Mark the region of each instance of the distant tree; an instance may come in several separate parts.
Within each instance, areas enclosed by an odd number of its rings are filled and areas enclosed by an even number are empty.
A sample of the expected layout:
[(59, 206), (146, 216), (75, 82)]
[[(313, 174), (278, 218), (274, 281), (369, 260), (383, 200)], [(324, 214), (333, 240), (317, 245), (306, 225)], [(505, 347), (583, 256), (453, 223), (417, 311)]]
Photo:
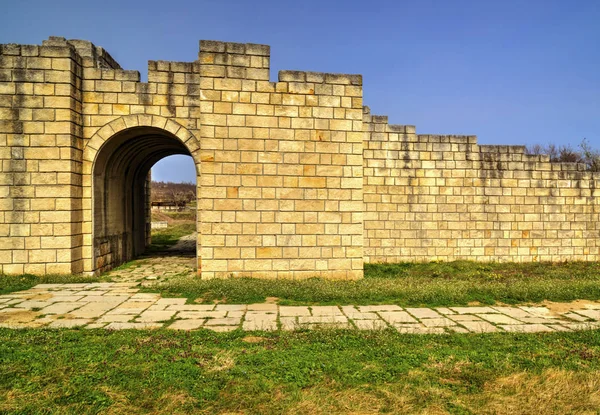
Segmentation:
[(527, 153), (534, 155), (548, 155), (551, 162), (572, 162), (585, 164), (587, 169), (593, 171), (600, 171), (600, 151), (592, 148), (587, 139), (584, 138), (578, 146), (580, 150), (575, 150), (569, 145), (555, 146), (557, 145), (551, 144), (543, 145), (537, 144), (527, 147)]
[(583, 161), (587, 166), (589, 170), (597, 172), (600, 171), (600, 151), (596, 149), (592, 149), (587, 139), (584, 139), (580, 145), (582, 151)]
[(176, 203), (178, 206), (196, 199), (196, 185), (193, 183), (183, 183), (161, 182), (151, 181), (151, 198), (152, 202), (163, 202), (167, 201)]

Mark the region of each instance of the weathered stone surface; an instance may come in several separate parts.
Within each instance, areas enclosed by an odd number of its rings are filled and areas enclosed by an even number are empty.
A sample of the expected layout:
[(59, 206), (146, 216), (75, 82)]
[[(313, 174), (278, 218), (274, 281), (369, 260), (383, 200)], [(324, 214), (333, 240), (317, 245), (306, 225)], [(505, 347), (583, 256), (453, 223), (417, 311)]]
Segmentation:
[(379, 314), (382, 318), (382, 319), (391, 324), (400, 323), (417, 323), (417, 320), (404, 311), (397, 312), (380, 312)]
[(313, 316), (342, 316), (342, 313), (339, 307), (335, 306), (315, 306), (311, 307), (311, 312)]
[(176, 312), (174, 311), (144, 311), (135, 321), (144, 322), (160, 322), (168, 320), (172, 318)]
[(478, 317), (474, 315), (466, 314), (458, 314), (454, 315), (448, 315), (447, 318), (452, 319), (452, 320), (457, 322), (468, 321), (480, 321), (482, 320)]
[(181, 330), (194, 330), (199, 328), (205, 323), (206, 319), (191, 319), (187, 320), (177, 320), (167, 327), (170, 329)]
[(379, 330), (388, 328), (388, 326), (384, 321), (380, 320), (372, 320), (368, 319), (370, 320), (353, 320), (353, 324), (360, 330)]
[(185, 319), (196, 319), (209, 318), (214, 319), (221, 318), (225, 318), (227, 313), (226, 311), (180, 311), (177, 315), (178, 318)]
[(439, 314), (435, 311), (431, 309), (427, 308), (406, 308), (405, 310), (409, 313), (415, 317), (419, 319), (430, 318), (441, 318), (441, 315)]
[(41, 314), (64, 314), (68, 313), (82, 305), (74, 302), (56, 302), (40, 310)]
[(128, 322), (134, 318), (135, 317), (134, 315), (126, 314), (105, 314), (98, 319), (97, 318), (96, 323), (102, 323), (123, 322)]
[(595, 320), (600, 320), (600, 310), (575, 310), (575, 313), (582, 315), (590, 319)]
[(420, 320), (422, 324), (426, 327), (447, 327), (456, 325), (457, 323), (447, 318), (439, 317), (441, 318), (426, 318)]
[(503, 314), (478, 314), (478, 318), (479, 317), (492, 323), (497, 324), (502, 324), (509, 325), (513, 324), (515, 325), (519, 325), (522, 323), (521, 322), (517, 320)]
[(307, 316), (311, 315), (310, 311), (308, 307), (296, 306), (280, 306), (279, 309), (280, 316), (285, 317)]
[(318, 316), (312, 316), (308, 317), (302, 316), (298, 317), (298, 322), (301, 324), (324, 324), (343, 323), (347, 323), (348, 321), (347, 317), (340, 315), (320, 315)]
[(229, 325), (233, 325), (237, 326), (241, 323), (241, 319), (239, 318), (214, 318), (212, 319), (208, 319), (205, 324), (205, 326), (216, 326)]

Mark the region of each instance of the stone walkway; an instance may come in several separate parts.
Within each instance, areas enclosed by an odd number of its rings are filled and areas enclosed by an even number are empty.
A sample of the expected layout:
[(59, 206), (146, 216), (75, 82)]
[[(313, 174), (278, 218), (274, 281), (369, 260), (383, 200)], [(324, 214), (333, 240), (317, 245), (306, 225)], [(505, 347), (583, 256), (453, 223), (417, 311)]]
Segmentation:
[(137, 282), (144, 286), (155, 284), (157, 282), (164, 282), (176, 278), (193, 278), (196, 274), (196, 259), (195, 255), (187, 255), (181, 252), (168, 251), (161, 256), (157, 256), (142, 258), (134, 261), (122, 267), (112, 270), (105, 274), (106, 278), (113, 281), (126, 282)]
[(361, 330), (392, 328), (402, 333), (533, 332), (565, 331), (600, 328), (600, 302), (583, 301), (566, 304), (555, 304), (551, 307), (461, 307), (439, 308), (403, 308), (396, 305), (342, 306), (281, 306), (271, 303), (241, 305), (229, 304), (186, 304), (186, 298), (162, 298), (160, 294), (139, 293), (140, 281), (72, 284), (40, 284), (28, 290), (0, 296), (0, 327), (17, 328), (35, 327), (68, 328), (79, 327), (117, 330), (124, 329), (153, 329), (163, 327), (180, 330), (208, 329), (221, 332), (238, 329), (247, 330), (289, 330), (319, 327), (353, 328)]

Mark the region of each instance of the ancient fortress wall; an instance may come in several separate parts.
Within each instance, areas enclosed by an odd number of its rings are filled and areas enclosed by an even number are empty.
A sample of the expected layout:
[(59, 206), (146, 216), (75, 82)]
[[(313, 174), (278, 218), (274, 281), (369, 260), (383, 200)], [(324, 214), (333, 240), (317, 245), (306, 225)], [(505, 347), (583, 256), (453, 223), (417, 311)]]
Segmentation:
[(295, 277), (360, 278), (363, 272), (362, 237), (362, 80), (360, 76), (281, 71), (279, 82), (269, 82), (269, 46), (204, 41), (197, 62), (149, 62), (148, 83), (140, 83), (139, 72), (122, 70), (106, 52), (87, 42), (51, 38), (40, 46), (2, 45), (0, 60), (2, 190), (0, 258), (3, 273), (72, 273), (101, 271), (113, 267), (142, 251), (148, 226), (145, 211), (144, 182), (152, 163), (169, 154), (190, 154), (198, 169), (198, 263), (203, 277), (246, 275), (261, 277)]
[(600, 261), (600, 173), (585, 171), (584, 166), (573, 163), (550, 163), (548, 156), (525, 155), (525, 147), (477, 145), (476, 136), (436, 135), (416, 135), (414, 126), (390, 125), (386, 116), (374, 116), (365, 108), (364, 119), (365, 133), (364, 156), (364, 252), (366, 262), (388, 262), (468, 259), (482, 261), (556, 261), (571, 260)]
[(262, 45), (201, 41), (199, 59), (193, 62), (149, 61), (148, 82), (140, 82), (139, 72), (123, 70), (107, 52), (86, 41), (51, 38), (40, 45), (0, 45), (0, 274), (89, 273), (105, 271), (143, 252), (150, 236), (147, 177), (153, 163), (171, 154), (188, 154), (194, 159), (198, 175), (198, 269), (202, 277), (245, 276), (272, 278), (361, 278), (364, 262), (468, 259), (529, 261), (544, 260), (600, 260), (600, 175), (581, 171), (580, 166), (550, 163), (543, 157), (526, 156), (520, 147), (478, 146), (474, 137), (416, 135), (414, 127), (388, 125), (385, 117), (371, 116), (362, 103), (362, 78), (358, 75), (281, 71), (278, 82), (269, 81), (270, 47)]

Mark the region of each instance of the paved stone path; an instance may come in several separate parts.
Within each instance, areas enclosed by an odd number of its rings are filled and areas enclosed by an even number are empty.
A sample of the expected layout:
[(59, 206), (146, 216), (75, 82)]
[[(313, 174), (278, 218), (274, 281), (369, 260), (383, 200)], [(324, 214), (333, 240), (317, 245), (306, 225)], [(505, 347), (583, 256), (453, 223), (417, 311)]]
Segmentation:
[(115, 269), (105, 274), (105, 277), (113, 281), (126, 282), (138, 282), (143, 286), (155, 284), (157, 282), (163, 282), (177, 278), (193, 278), (196, 274), (196, 256), (187, 254), (185, 252), (167, 251), (161, 256), (147, 257), (136, 260), (123, 267)]
[(241, 305), (229, 304), (186, 304), (186, 298), (162, 298), (160, 294), (140, 293), (140, 281), (71, 284), (40, 284), (28, 290), (0, 296), (0, 327), (18, 328), (35, 327), (67, 328), (78, 327), (112, 329), (151, 329), (163, 327), (180, 330), (210, 329), (215, 331), (250, 330), (289, 330), (327, 326), (365, 330), (393, 328), (402, 333), (533, 332), (565, 331), (600, 328), (600, 302), (578, 302), (570, 304), (556, 304), (551, 309), (546, 307), (487, 307), (405, 308), (393, 305), (341, 306), (281, 306), (271, 303)]

